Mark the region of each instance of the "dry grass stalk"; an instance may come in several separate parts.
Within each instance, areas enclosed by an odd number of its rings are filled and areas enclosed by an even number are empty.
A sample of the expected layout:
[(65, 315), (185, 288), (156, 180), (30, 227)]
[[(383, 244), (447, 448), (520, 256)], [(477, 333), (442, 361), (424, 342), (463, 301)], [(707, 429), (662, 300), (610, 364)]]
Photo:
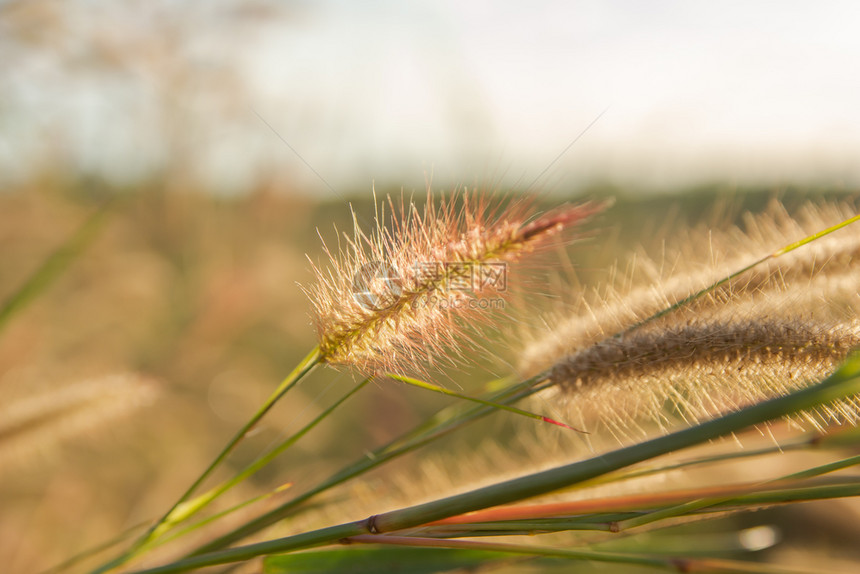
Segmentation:
[(105, 428), (136, 410), (152, 404), (158, 393), (156, 385), (149, 379), (133, 374), (120, 374), (96, 378), (46, 392), (42, 392), (9, 402), (0, 409), (0, 468), (11, 468), (12, 463), (26, 464), (36, 457), (50, 454), (63, 443), (79, 435)]
[(459, 343), (464, 340), (467, 322), (478, 323), (488, 310), (480, 304), (482, 297), (504, 295), (506, 269), (503, 265), (545, 245), (565, 229), (578, 224), (602, 208), (598, 205), (588, 204), (564, 207), (537, 217), (527, 202), (495, 202), (485, 195), (465, 192), (441, 198), (437, 203), (430, 192), (422, 209), (413, 202), (387, 200), (391, 211), (390, 224), (386, 226), (384, 208), (369, 236), (354, 222), (354, 233), (334, 255), (326, 248), (331, 263), (328, 272), (314, 266), (317, 283), (307, 291), (314, 304), (322, 362), (356, 367), (365, 372), (400, 371), (455, 354)]

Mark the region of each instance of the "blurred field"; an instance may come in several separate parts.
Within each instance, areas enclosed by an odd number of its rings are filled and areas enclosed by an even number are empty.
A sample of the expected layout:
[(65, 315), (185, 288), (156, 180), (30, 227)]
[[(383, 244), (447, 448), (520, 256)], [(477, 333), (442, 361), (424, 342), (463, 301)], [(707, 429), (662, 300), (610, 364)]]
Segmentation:
[[(858, 195), (856, 82), (847, 74), (859, 48), (848, 4), (775, 10), (769, 5), (632, 8), (631, 3), (550, 2), (493, 10), (456, 3), (376, 3), (354, 7), (342, 2), (95, 3), (0, 0), (0, 184), (0, 573), (33, 574), (163, 513), (316, 342), (309, 303), (298, 285), (311, 279), (307, 257), (325, 264), (319, 234), (332, 246), (351, 226), (350, 201), (363, 224), (372, 221), (371, 181), (380, 196), (423, 181), (486, 180), (493, 189), (533, 179), (546, 206), (588, 198), (615, 200), (566, 254), (578, 283), (598, 286), (630, 271), (640, 253), (671, 253), (691, 227), (724, 228), (779, 198), (789, 211), (807, 201)], [(358, 486), (332, 493), (333, 506), (270, 530), (271, 535), (359, 517), (504, 471), (545, 454), (514, 417), (498, 415), (370, 473)], [(283, 456), (218, 502), (219, 510), (288, 483), (292, 488), (236, 514), (237, 520), (274, 506), (450, 404), (453, 400), (382, 380), (369, 385)], [(782, 561), (817, 565), (822, 554), (857, 563), (857, 506), (839, 501), (744, 515), (724, 530), (771, 520), (783, 529)], [(355, 374), (321, 367), (276, 407), (211, 480), (226, 478), (317, 414), (353, 385)], [(487, 335), (495, 356), (439, 376), (437, 382), (471, 392), (515, 363), (519, 323), (537, 323), (541, 298), (530, 292), (510, 305), (511, 322)], [(6, 307), (21, 287), (107, 202), (106, 218), (91, 243), (17, 307)], [(182, 548), (170, 547), (147, 563), (177, 556)], [(528, 271), (554, 276), (555, 263)]]
[[(322, 257), (316, 230), (332, 241), (332, 223), (349, 230), (349, 208), (344, 202), (318, 203), (268, 187), (229, 200), (194, 191), (152, 189), (91, 191), (85, 185), (38, 181), (0, 195), (0, 302), (5, 301), (108, 195), (115, 196), (106, 225), (92, 243), (33, 303), (13, 315), (0, 334), (0, 415), (10, 421), (28, 398), (38, 396), (49, 409), (53, 397), (118, 373), (146, 377), (147, 399), (111, 418), (123, 399), (108, 398), (84, 411), (91, 425), (65, 423), (64, 417), (44, 417), (29, 428), (0, 428), (0, 560), (6, 572), (35, 572), (163, 511), (206, 465), (222, 445), (315, 342), (308, 304), (297, 284), (310, 278), (305, 252), (315, 259)], [(449, 403), (446, 399), (380, 382), (353, 400), (280, 461), (226, 497), (234, 503), (287, 481), (301, 488)], [(727, 189), (698, 190), (680, 197), (621, 198), (592, 228), (592, 236), (571, 251), (582, 281), (600, 282), (611, 264), (625, 249), (672, 242), (672, 230), (688, 225), (731, 221), (746, 209), (758, 209), (777, 195), (796, 205), (812, 192), (769, 190), (750, 193)], [(353, 378), (326, 368), (317, 373), (276, 409), (221, 473), (225, 475), (328, 404)], [(355, 201), (358, 214), (372, 215), (369, 192)], [(407, 459), (385, 470), (389, 477), (412, 463)], [(499, 372), (512, 351), (500, 347), (501, 362), (492, 366)], [(592, 197), (608, 196), (611, 190), (594, 190)]]

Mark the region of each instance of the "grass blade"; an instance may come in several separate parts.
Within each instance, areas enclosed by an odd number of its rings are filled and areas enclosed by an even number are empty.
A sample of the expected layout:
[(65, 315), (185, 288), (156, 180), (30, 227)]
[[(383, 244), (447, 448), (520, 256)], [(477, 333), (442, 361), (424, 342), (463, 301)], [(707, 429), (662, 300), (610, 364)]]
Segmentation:
[[(340, 405), (370, 382), (371, 378), (365, 378), (301, 429), (257, 459), (232, 478), (201, 495), (177, 507), (172, 517), (162, 524), (164, 530), (189, 518), (204, 508), (218, 497), (251, 476), (264, 467), (308, 433), (334, 411)], [(157, 537), (161, 532), (155, 532), (153, 536)]]
[(61, 276), (75, 258), (79, 256), (92, 242), (101, 230), (109, 212), (108, 202), (91, 214), (88, 218), (61, 246), (51, 253), (23, 284), (0, 306), (0, 330), (2, 330), (13, 316), (36, 298), (56, 280)]
[(263, 574), (326, 574), (334, 572), (345, 574), (377, 574), (382, 571), (391, 574), (431, 574), (459, 569), (472, 569), (485, 564), (491, 560), (509, 559), (511, 554), (468, 549), (384, 546), (375, 548), (369, 547), (356, 547), (307, 553), (270, 556), (264, 561)]
[(514, 413), (529, 418), (545, 422), (582, 433), (587, 434), (587, 431), (577, 429), (557, 420), (544, 416), (533, 413), (508, 405), (497, 403), (487, 400), (462, 394), (443, 387), (410, 377), (396, 374), (388, 373), (386, 376), (413, 386), (468, 401), (476, 403), (496, 409)]
[(856, 215), (837, 224), (788, 245), (755, 261), (748, 265), (722, 278), (697, 292), (633, 325), (627, 329), (615, 335), (616, 338), (635, 330), (645, 325), (665, 316), (705, 295), (726, 283), (740, 276), (754, 268), (770, 260), (775, 259), (860, 220), (860, 215)]
[(198, 478), (182, 495), (166, 513), (152, 526), (124, 553), (94, 570), (92, 574), (101, 574), (109, 571), (123, 564), (144, 549), (147, 543), (154, 539), (166, 523), (178, 523), (186, 518), (185, 511), (183, 505), (193, 493), (211, 474), (214, 470), (274, 405), (281, 398), (305, 376), (313, 370), (319, 362), (319, 348), (314, 348), (279, 385), (267, 400), (249, 420), (234, 436)]

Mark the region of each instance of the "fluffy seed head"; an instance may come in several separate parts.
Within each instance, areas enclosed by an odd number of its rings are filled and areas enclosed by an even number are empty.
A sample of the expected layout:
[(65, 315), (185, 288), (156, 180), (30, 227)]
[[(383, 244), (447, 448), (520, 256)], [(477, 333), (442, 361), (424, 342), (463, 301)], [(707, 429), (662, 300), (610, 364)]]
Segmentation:
[[(575, 293), (563, 307), (554, 309), (543, 318), (545, 326), (531, 332), (519, 333), (517, 339), (527, 341), (519, 355), (518, 370), (522, 377), (533, 376), (550, 367), (558, 360), (622, 331), (777, 249), (842, 221), (856, 213), (853, 206), (840, 204), (808, 205), (792, 218), (780, 204), (774, 204), (765, 213), (746, 216), (744, 227), (722, 231), (692, 230), (670, 245), (676, 252), (655, 260), (646, 253), (635, 253), (635, 271), (613, 274), (616, 280), (589, 291)], [(724, 284), (687, 306), (687, 312), (672, 314), (665, 323), (687, 320), (690, 313), (699, 318), (725, 312), (749, 318), (755, 315), (782, 316), (789, 310), (807, 312), (820, 319), (840, 319), (849, 308), (852, 315), (860, 302), (857, 294), (860, 287), (860, 235), (854, 225), (840, 230), (794, 251), (764, 263)]]
[[(665, 265), (636, 258), (649, 280), (630, 285), (626, 281), (580, 297), (576, 313), (563, 313), (522, 352), (520, 367), (525, 376), (549, 370), (549, 378), (572, 407), (568, 422), (592, 430), (596, 421), (626, 435), (644, 420), (665, 421), (668, 410), (696, 421), (793, 390), (826, 377), (860, 341), (858, 318), (860, 281), (860, 236), (852, 225), (745, 272), (685, 306), (642, 326), (640, 321), (783, 246), (849, 218), (856, 213), (851, 206), (826, 205), (806, 208), (794, 219), (777, 205), (763, 215), (746, 217), (746, 229), (690, 236), (676, 263)], [(856, 422), (860, 417), (860, 401), (856, 397), (799, 417), (816, 427), (834, 420)]]
[[(613, 427), (622, 428), (643, 417), (659, 419), (666, 407), (690, 421), (697, 421), (789, 392), (822, 379), (831, 373), (860, 342), (860, 323), (829, 324), (807, 319), (781, 317), (772, 319), (738, 320), (709, 320), (649, 328), (595, 344), (558, 362), (550, 372), (550, 379), (562, 388), (580, 417), (604, 422)], [(857, 405), (851, 401), (824, 408), (817, 416), (808, 412), (804, 417), (818, 427), (818, 420), (857, 421)]]
[(390, 215), (386, 223), (385, 204), (377, 212), (375, 228), (367, 235), (360, 227), (354, 214), (353, 236), (345, 236), (336, 254), (324, 247), (331, 263), (327, 272), (314, 265), (315, 285), (306, 291), (313, 302), (322, 362), (356, 367), (365, 372), (394, 371), (414, 368), (443, 357), (450, 357), (464, 339), (467, 324), (474, 325), (502, 300), (508, 281), (508, 264), (559, 237), (561, 232), (602, 209), (601, 205), (587, 204), (565, 207), (535, 217), (535, 212), (526, 201), (492, 201), (488, 196), (463, 192), (436, 200), (429, 191), (423, 208), (411, 201), (387, 199)]

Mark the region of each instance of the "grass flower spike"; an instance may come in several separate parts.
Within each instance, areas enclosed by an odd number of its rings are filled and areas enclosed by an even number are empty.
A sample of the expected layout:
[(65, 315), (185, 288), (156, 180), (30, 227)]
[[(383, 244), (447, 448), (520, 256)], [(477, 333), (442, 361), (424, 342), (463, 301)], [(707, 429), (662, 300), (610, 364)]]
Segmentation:
[[(859, 281), (857, 271), (860, 241), (854, 228), (842, 228), (858, 219), (848, 205), (807, 206), (796, 219), (775, 205), (765, 214), (745, 217), (746, 230), (736, 228), (725, 234), (691, 235), (666, 277), (655, 271), (664, 265), (639, 256), (636, 262), (657, 280), (631, 288), (613, 284), (578, 299), (579, 313), (559, 313), (554, 325), (525, 348), (519, 368), (526, 376), (543, 372), (570, 406), (569, 419), (586, 428), (594, 428), (597, 421), (621, 436), (640, 429), (640, 421), (654, 421), (668, 427), (679, 415), (688, 422), (697, 422), (800, 389), (831, 374), (860, 343), (857, 319)], [(856, 396), (810, 412), (803, 411), (793, 420), (819, 429), (835, 423), (858, 423), (860, 412)], [(708, 292), (702, 290), (721, 277), (730, 277)], [(707, 246), (707, 254), (696, 254), (697, 246)], [(701, 294), (690, 300), (687, 293)], [(761, 263), (749, 268), (750, 260)]]
[(422, 210), (412, 202), (387, 200), (392, 214), (386, 226), (385, 205), (377, 212), (375, 229), (369, 234), (361, 230), (354, 215), (354, 232), (335, 256), (325, 247), (332, 264), (327, 272), (314, 265), (316, 285), (307, 291), (313, 302), (322, 363), (354, 366), (364, 372), (403, 371), (452, 354), (464, 338), (469, 317), (476, 320), (489, 309), (498, 308), (507, 288), (507, 265), (555, 238), (562, 232), (603, 208), (593, 204), (567, 206), (536, 217), (531, 205), (522, 201), (494, 202), (482, 195), (465, 192), (441, 198), (437, 203), (430, 193)]
[[(829, 375), (860, 343), (860, 326), (856, 321), (834, 324), (789, 317), (747, 320), (692, 320), (686, 323), (639, 330), (618, 338), (609, 338), (561, 360), (550, 371), (550, 378), (576, 400), (570, 403), (574, 420), (600, 419), (612, 428), (623, 429), (635, 418), (655, 418), (659, 421), (667, 406), (691, 422), (696, 422), (802, 388)], [(856, 422), (858, 416), (856, 398), (824, 407), (815, 413), (805, 413), (797, 419), (820, 429), (832, 422)]]

